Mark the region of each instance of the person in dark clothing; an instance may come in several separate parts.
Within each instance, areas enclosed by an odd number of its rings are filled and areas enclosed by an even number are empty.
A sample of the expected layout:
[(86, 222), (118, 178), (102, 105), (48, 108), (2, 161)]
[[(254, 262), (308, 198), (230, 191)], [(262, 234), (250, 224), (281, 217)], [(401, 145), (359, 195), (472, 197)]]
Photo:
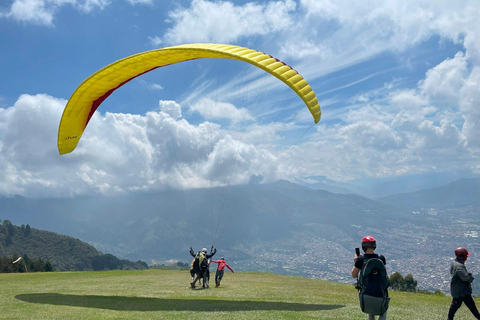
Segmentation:
[(476, 318), (476, 319), (480, 319), (480, 314), (476, 306), (472, 296), (472, 283), (474, 279), (471, 273), (468, 272), (465, 266), (465, 263), (468, 257), (469, 253), (466, 248), (460, 247), (455, 250), (456, 259), (452, 263), (450, 269), (450, 274), (452, 275), (451, 282), (451, 289), (452, 301), (448, 315), (448, 320), (454, 319), (455, 314), (462, 304), (465, 303), (465, 304)]
[[(386, 259), (383, 255), (379, 255), (374, 252), (376, 248), (376, 241), (374, 237), (370, 236), (365, 236), (362, 240), (362, 249), (365, 254), (363, 255), (355, 255), (354, 260), (354, 266), (351, 271), (352, 277), (357, 278), (363, 266), (365, 261), (372, 258), (377, 258), (381, 260), (385, 266), (386, 264)], [(369, 292), (366, 294), (376, 297), (382, 297), (384, 293), (380, 291), (378, 292)], [(386, 312), (379, 316), (378, 320), (386, 320)], [(369, 313), (369, 320), (375, 320), (375, 316)], [(386, 293), (388, 298), (388, 290)]]
[(211, 249), (210, 254), (207, 254), (207, 250), (208, 249), (204, 248), (196, 254), (195, 253), (192, 247), (190, 247), (190, 253), (194, 258), (193, 269), (196, 275), (196, 277), (190, 284), (192, 288), (195, 288), (195, 284), (199, 279), (203, 279), (202, 288), (208, 288), (209, 286), (207, 279), (207, 275), (208, 261), (215, 254), (217, 250), (212, 245)]
[(196, 258), (192, 259), (190, 267), (191, 282), (193, 282), (195, 278), (196, 274), (195, 270), (194, 269), (194, 265), (195, 259)]

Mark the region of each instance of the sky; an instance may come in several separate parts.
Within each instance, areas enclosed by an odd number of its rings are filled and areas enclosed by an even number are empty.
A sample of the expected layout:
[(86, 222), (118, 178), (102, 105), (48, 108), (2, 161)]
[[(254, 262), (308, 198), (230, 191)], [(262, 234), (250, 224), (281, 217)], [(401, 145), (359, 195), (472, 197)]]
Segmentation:
[[(477, 0), (456, 1), (404, 0), (400, 1), (294, 0), (265, 1), (69, 0), (1, 0), (0, 6), (0, 196), (18, 195), (35, 198), (107, 195), (245, 184), (253, 182), (269, 183), (280, 179), (306, 184), (326, 179), (342, 182), (377, 181), (442, 176), (452, 180), (480, 175), (480, 160), (480, 7)], [(60, 156), (57, 149), (58, 124), (69, 98), (82, 81), (98, 70), (122, 58), (142, 52), (185, 43), (222, 43), (243, 46), (270, 54), (291, 66), (307, 80), (315, 92), (322, 108), (322, 120), (316, 125), (300, 98), (284, 83), (248, 63), (225, 59), (201, 59), (163, 67), (134, 79), (117, 90), (97, 109), (75, 152)]]

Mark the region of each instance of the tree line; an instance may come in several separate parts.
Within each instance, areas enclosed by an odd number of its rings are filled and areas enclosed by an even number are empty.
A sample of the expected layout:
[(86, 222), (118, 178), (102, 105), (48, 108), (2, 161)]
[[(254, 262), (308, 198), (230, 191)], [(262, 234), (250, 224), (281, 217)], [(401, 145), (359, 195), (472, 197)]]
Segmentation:
[[(92, 246), (77, 239), (47, 231), (44, 231), (32, 228), (28, 225), (15, 226), (8, 220), (0, 221), (0, 272), (35, 272), (40, 271), (44, 272), (53, 271), (75, 271), (129, 269), (144, 269), (148, 268), (147, 263), (140, 260), (136, 262), (119, 259), (113, 255), (101, 253)], [(13, 262), (21, 256), (22, 260), (14, 264)]]
[[(405, 277), (398, 272), (394, 272), (389, 278), (390, 288), (397, 291), (412, 292), (417, 292), (421, 293), (432, 294), (432, 292), (425, 290), (421, 289), (417, 289), (417, 280), (415, 280), (412, 274), (407, 274)], [(433, 294), (438, 295), (445, 295), (438, 289), (433, 292)]]
[[(30, 259), (27, 254), (21, 257), (15, 254), (11, 257), (3, 256), (0, 257), (0, 273), (5, 273), (28, 272), (49, 272), (54, 271), (52, 264), (48, 261), (49, 260), (45, 261), (41, 258)], [(19, 262), (12, 263), (17, 260)]]

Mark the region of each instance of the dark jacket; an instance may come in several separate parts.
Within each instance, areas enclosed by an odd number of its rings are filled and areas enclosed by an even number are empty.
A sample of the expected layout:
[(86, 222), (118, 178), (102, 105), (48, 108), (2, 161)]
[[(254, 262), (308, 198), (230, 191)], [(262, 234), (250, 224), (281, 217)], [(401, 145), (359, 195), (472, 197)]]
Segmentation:
[(463, 262), (456, 260), (452, 262), (450, 269), (450, 274), (452, 275), (451, 282), (451, 294), (453, 298), (465, 297), (472, 294), (472, 287), (471, 283), (473, 282), (473, 276), (469, 273), (468, 273), (466, 268)]
[[(205, 271), (209, 268), (208, 267), (207, 261), (213, 256), (214, 256), (217, 250), (215, 250), (217, 249), (212, 247), (211, 250), (210, 254), (205, 254), (205, 257), (203, 262), (202, 265), (199, 265), (199, 262), (195, 259), (194, 260), (193, 265), (193, 269), (196, 271), (194, 272)], [(196, 256), (196, 255), (193, 249), (191, 247), (190, 249), (190, 253), (193, 257), (196, 258)]]

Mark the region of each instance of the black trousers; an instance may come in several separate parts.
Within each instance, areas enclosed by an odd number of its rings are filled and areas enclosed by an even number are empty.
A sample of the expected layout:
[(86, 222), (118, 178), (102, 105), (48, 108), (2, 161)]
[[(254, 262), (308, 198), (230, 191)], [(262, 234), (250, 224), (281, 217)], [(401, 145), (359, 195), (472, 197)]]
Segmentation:
[(452, 303), (450, 307), (448, 315), (448, 319), (450, 320), (454, 319), (454, 316), (457, 310), (458, 310), (464, 301), (465, 304), (476, 318), (480, 320), (480, 314), (471, 295), (468, 295), (468, 296), (456, 298), (453, 298)]

